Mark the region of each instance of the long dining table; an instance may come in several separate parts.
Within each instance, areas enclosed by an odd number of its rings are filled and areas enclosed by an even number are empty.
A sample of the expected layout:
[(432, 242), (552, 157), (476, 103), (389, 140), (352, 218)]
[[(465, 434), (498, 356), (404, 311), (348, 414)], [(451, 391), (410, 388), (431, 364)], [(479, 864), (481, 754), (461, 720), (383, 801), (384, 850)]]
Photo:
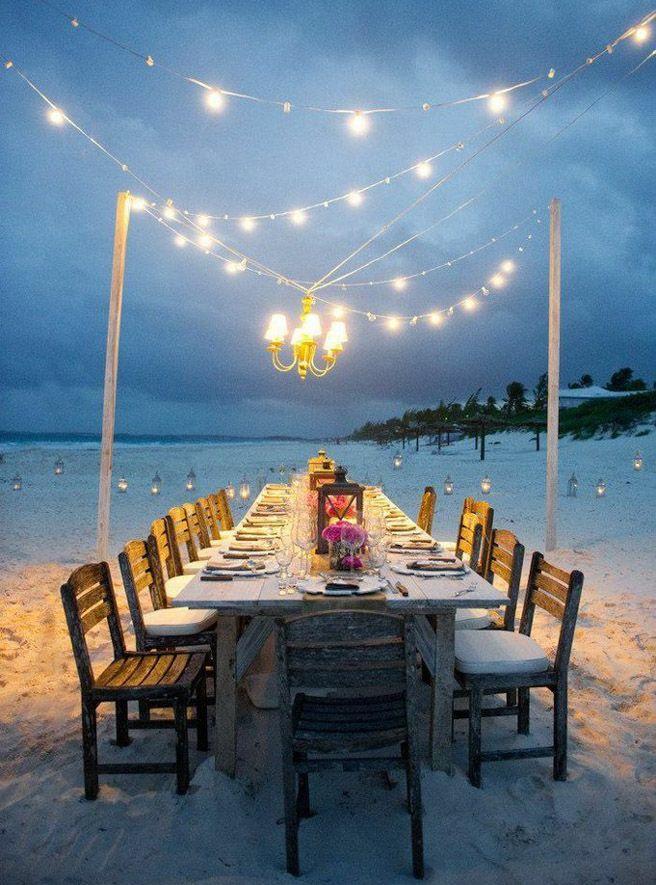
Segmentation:
[[(418, 651), (431, 677), (429, 753), (431, 769), (452, 773), (452, 700), (454, 681), (454, 647), (456, 608), (494, 609), (508, 604), (507, 596), (473, 571), (460, 578), (444, 573), (436, 577), (405, 574), (401, 577), (388, 562), (379, 572), (387, 587), (371, 595), (330, 597), (305, 594), (300, 591), (280, 595), (278, 574), (245, 576), (222, 581), (204, 580), (198, 572), (173, 601), (173, 605), (217, 610), (217, 657), (215, 669), (215, 768), (234, 778), (237, 758), (237, 709), (238, 687), (275, 628), (276, 619), (328, 610), (351, 609), (381, 610), (401, 616), (415, 616)], [(235, 529), (237, 535), (250, 524), (250, 515), (256, 513), (268, 494), (279, 494), (279, 487), (265, 486)], [(312, 563), (313, 574), (328, 570), (327, 556), (314, 555)], [(398, 512), (398, 508), (381, 492), (378, 499), (382, 507)], [(219, 556), (231, 545), (228, 537), (216, 550)], [(431, 538), (415, 526), (415, 537)], [(249, 619), (243, 630), (238, 629), (243, 618)], [(395, 586), (402, 580), (403, 595)]]

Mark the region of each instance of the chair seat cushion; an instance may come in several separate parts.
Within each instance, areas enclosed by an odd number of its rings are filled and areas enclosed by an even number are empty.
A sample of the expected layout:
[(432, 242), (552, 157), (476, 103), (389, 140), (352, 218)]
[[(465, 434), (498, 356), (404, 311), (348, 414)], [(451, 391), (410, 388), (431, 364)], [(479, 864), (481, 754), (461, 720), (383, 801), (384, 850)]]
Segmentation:
[(188, 575), (192, 576), (203, 569), (207, 566), (207, 559), (202, 560), (198, 560), (190, 562), (183, 564), (183, 569), (184, 575)]
[(184, 588), (189, 584), (193, 577), (193, 575), (181, 575), (169, 579), (165, 581), (165, 590), (168, 601), (174, 600)]
[(455, 629), (458, 630), (466, 629), (471, 630), (479, 630), (487, 628), (491, 624), (491, 619), (487, 611), (483, 609), (456, 608)]
[(174, 608), (165, 608), (144, 613), (143, 617), (146, 633), (150, 636), (181, 636), (194, 634), (212, 628), (218, 619), (216, 611), (209, 609), (192, 609), (184, 607), (176, 607)]
[(210, 543), (212, 548), (220, 547), (227, 540), (234, 538), (235, 530), (223, 531), (223, 529), (220, 533), (221, 537), (219, 540), (213, 538)]
[(455, 638), (455, 660), (456, 670), (466, 674), (509, 674), (541, 672), (549, 668), (549, 660), (540, 646), (530, 637), (523, 634), (506, 631), (479, 631), (463, 630), (457, 632)]

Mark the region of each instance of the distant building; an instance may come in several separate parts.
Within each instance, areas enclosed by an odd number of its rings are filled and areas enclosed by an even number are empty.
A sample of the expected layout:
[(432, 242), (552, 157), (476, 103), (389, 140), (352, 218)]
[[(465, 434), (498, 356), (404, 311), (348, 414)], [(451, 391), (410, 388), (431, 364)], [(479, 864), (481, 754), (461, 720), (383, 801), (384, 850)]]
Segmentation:
[(645, 391), (611, 391), (599, 386), (594, 385), (589, 387), (570, 389), (568, 388), (559, 390), (559, 406), (562, 408), (574, 407), (593, 400), (616, 398), (643, 392)]

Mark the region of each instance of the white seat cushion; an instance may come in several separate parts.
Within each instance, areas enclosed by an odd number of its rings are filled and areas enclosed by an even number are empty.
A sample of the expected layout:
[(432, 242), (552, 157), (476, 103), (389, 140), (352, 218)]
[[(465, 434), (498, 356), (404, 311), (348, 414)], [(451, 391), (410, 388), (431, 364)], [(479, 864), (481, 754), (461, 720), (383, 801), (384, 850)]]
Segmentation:
[(211, 558), (211, 557), (215, 555), (216, 551), (211, 545), (210, 547), (200, 548), (198, 552), (199, 559), (203, 560), (207, 560)]
[(530, 637), (523, 634), (500, 630), (480, 631), (463, 630), (457, 632), (455, 638), (455, 661), (456, 669), (465, 674), (509, 674), (542, 672), (549, 667), (549, 661), (542, 648)]
[(221, 546), (225, 542), (232, 539), (234, 536), (234, 530), (227, 531), (220, 531), (221, 538), (218, 540), (212, 539), (210, 543), (212, 548), (216, 548)]
[(491, 619), (487, 611), (483, 609), (456, 608), (455, 629), (458, 630), (466, 629), (471, 630), (479, 630), (487, 628), (491, 624)]
[(198, 572), (205, 568), (207, 564), (207, 559), (202, 560), (198, 560), (183, 564), (183, 569), (184, 575), (194, 575)]
[(165, 590), (167, 598), (170, 601), (176, 598), (179, 593), (187, 586), (192, 579), (194, 575), (181, 575), (169, 579), (165, 581)]
[(156, 610), (145, 613), (143, 617), (146, 633), (150, 636), (164, 636), (191, 635), (209, 629), (216, 623), (217, 617), (216, 611), (209, 609), (192, 609), (184, 607), (175, 607)]

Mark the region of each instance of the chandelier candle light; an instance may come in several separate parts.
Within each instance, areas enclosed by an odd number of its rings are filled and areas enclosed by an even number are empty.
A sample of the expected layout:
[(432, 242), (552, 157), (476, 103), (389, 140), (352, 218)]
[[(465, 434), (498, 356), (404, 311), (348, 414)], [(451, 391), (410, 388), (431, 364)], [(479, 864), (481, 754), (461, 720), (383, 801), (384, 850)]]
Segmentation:
[(305, 380), (309, 372), (317, 378), (323, 377), (333, 368), (348, 338), (344, 322), (337, 320), (333, 321), (326, 335), (323, 347), (324, 367), (317, 365), (315, 358), (318, 345), (317, 341), (322, 335), (321, 321), (318, 313), (312, 310), (314, 300), (311, 295), (306, 295), (302, 300), (302, 312), (299, 325), (294, 329), (289, 343), (292, 349), (293, 360), (287, 365), (280, 360), (280, 353), (288, 335), (287, 319), (284, 314), (272, 314), (265, 336), (268, 343), (267, 350), (271, 353), (273, 366), (280, 372), (288, 372), (296, 368), (301, 379)]

